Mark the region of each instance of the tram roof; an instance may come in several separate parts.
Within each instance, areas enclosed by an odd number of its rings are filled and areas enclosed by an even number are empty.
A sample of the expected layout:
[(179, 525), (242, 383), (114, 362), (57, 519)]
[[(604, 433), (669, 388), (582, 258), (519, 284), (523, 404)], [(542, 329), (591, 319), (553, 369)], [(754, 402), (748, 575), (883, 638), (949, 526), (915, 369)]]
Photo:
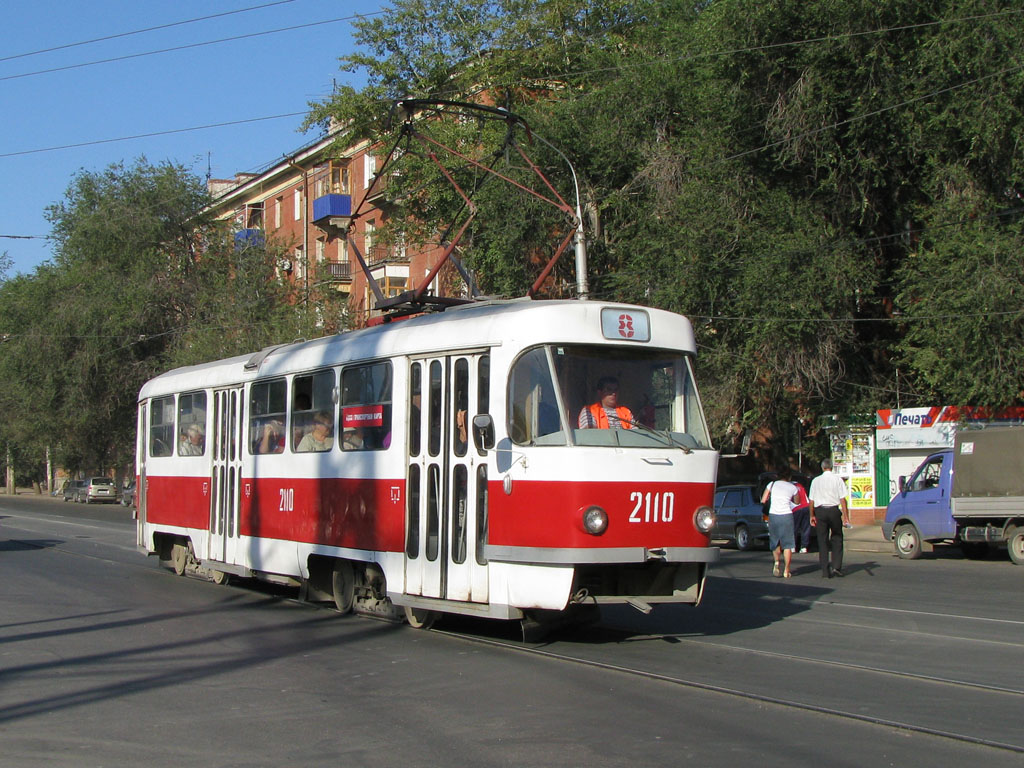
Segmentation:
[(140, 393), (140, 399), (176, 392), (240, 384), (250, 380), (359, 361), (386, 358), (391, 356), (478, 349), (508, 344), (524, 346), (540, 343), (618, 343), (602, 336), (601, 313), (604, 308), (620, 308), (625, 311), (644, 312), (650, 317), (650, 341), (640, 343), (644, 347), (678, 349), (695, 353), (695, 342), (690, 321), (685, 317), (663, 310), (618, 303), (571, 300), (546, 300), (515, 299), (482, 301), (453, 307), (443, 312), (420, 315), (380, 325), (314, 339), (269, 347), (258, 352), (171, 370), (147, 382)]

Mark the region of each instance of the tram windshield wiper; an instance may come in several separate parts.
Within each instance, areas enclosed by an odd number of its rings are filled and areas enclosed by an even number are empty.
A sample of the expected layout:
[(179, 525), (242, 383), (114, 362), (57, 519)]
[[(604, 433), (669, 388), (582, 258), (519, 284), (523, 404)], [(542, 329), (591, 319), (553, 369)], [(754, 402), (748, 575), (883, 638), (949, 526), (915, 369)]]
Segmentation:
[(667, 431), (657, 430), (639, 422), (626, 419), (622, 419), (621, 423), (629, 425), (639, 431), (657, 438), (663, 441), (670, 447), (677, 447), (687, 454), (691, 453), (692, 449), (674, 438), (671, 433)]

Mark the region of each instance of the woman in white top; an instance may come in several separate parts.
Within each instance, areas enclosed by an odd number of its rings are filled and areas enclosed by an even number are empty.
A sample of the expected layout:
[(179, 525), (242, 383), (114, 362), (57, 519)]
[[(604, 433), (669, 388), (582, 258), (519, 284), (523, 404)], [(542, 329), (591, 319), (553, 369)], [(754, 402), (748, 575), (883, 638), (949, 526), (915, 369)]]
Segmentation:
[[(774, 559), (773, 575), (777, 577), (783, 575), (786, 579), (791, 577), (791, 563), (792, 553), (795, 546), (794, 523), (792, 511), (798, 497), (798, 489), (790, 480), (791, 475), (789, 467), (780, 467), (777, 473), (778, 479), (772, 482), (766, 487), (761, 500), (763, 505), (770, 497), (769, 516), (769, 525), (770, 547)], [(784, 558), (784, 574), (780, 573), (780, 557)]]

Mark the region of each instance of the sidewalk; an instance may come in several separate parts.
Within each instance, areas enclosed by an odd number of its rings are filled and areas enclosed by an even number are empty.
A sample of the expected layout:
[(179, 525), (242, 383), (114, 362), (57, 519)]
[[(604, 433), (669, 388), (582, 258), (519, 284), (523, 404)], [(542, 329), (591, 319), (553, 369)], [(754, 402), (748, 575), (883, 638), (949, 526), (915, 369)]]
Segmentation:
[(856, 525), (852, 528), (844, 529), (844, 541), (846, 549), (855, 551), (893, 554), (893, 544), (883, 537), (881, 525), (876, 523), (862, 525)]

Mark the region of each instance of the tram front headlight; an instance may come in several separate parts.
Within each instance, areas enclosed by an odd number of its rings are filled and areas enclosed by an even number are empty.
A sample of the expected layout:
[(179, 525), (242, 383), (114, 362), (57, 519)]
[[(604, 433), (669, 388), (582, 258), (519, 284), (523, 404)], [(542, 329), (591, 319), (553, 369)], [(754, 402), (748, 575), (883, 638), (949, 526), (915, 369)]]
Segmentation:
[(591, 506), (584, 509), (582, 515), (582, 523), (584, 531), (595, 536), (603, 534), (607, 530), (608, 524), (608, 516), (603, 508), (596, 506)]
[(694, 517), (694, 522), (695, 526), (701, 533), (708, 534), (714, 526), (715, 522), (715, 512), (711, 507), (705, 506), (701, 506), (696, 511)]

